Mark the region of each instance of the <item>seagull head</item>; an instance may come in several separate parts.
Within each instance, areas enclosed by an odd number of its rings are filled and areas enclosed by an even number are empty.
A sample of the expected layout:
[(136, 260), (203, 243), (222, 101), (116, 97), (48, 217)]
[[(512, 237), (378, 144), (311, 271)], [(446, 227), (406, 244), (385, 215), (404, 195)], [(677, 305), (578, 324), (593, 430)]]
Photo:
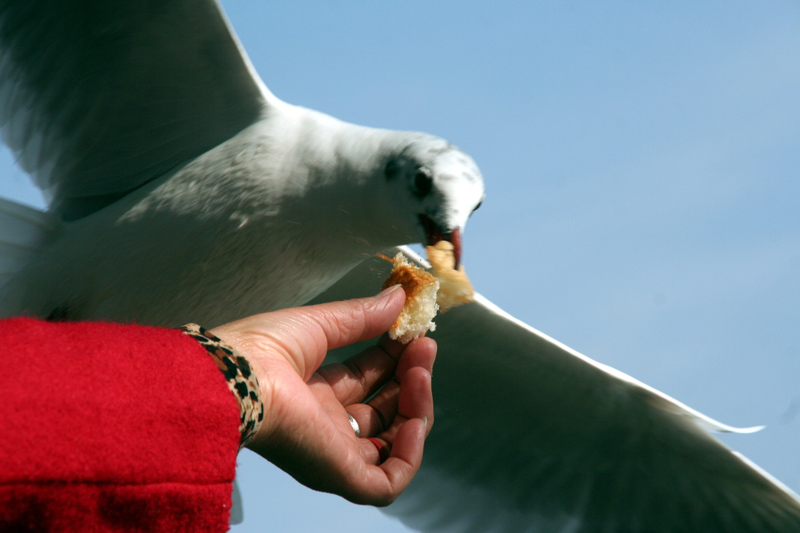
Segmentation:
[(385, 172), (386, 178), (394, 187), (397, 198), (404, 200), (407, 221), (412, 228), (411, 236), (415, 243), (417, 235), (426, 245), (433, 245), (442, 240), (447, 240), (453, 244), (457, 268), (460, 263), (461, 251), (461, 237), (469, 217), (481, 204), (484, 197), (484, 185), (481, 173), (472, 158), (461, 150), (440, 138), (420, 134), (404, 145), (401, 150), (391, 157), (386, 164)]

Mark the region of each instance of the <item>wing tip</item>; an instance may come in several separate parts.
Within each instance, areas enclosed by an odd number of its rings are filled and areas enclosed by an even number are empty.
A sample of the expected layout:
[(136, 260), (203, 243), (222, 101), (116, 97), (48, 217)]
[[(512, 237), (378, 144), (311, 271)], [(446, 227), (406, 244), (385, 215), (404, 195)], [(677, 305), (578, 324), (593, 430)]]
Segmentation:
[(755, 426), (740, 428), (726, 426), (722, 429), (717, 430), (717, 432), (724, 433), (749, 434), (758, 432), (766, 428), (766, 425), (759, 425)]

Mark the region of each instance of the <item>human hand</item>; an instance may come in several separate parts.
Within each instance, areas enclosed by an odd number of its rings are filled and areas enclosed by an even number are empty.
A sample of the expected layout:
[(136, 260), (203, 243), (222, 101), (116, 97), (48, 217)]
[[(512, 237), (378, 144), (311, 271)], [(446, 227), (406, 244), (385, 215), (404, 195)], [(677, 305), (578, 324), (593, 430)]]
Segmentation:
[[(260, 430), (247, 446), (313, 489), (338, 494), (358, 504), (388, 505), (406, 488), (420, 466), (424, 441), (433, 424), (433, 403), (431, 389), (431, 372), (436, 352), (435, 341), (422, 337), (404, 346), (383, 336), (377, 345), (339, 364), (320, 366), (328, 350), (374, 337), (388, 330), (403, 307), (404, 292), (396, 286), (374, 297), (289, 309), (253, 316), (215, 328), (211, 332), (246, 356), (259, 380), (265, 408), (265, 416)], [(350, 424), (348, 413), (358, 421), (362, 438), (357, 438)], [(378, 446), (391, 451), (383, 462)], [(382, 387), (381, 391), (367, 403), (361, 403)]]

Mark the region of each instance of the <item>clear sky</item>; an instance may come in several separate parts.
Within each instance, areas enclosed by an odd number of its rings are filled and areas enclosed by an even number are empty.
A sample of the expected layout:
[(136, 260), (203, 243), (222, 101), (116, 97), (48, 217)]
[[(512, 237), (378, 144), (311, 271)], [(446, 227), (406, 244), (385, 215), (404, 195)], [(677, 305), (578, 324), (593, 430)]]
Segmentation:
[[(390, 2), (226, 2), (227, 13), (266, 84), (279, 98), (364, 125), (424, 131), (444, 137), (473, 155), (484, 173), (488, 197), (465, 231), (464, 262), (477, 290), (517, 317), (595, 359), (622, 370), (722, 422), (737, 426), (768, 425), (760, 434), (726, 437), (725, 441), (800, 493), (800, 122), (800, 3), (788, 1), (754, 2)], [(314, 494), (245, 452), (240, 458), (247, 521), (233, 531), (405, 531), (401, 524), (370, 508), (359, 508), (332, 496)], [(0, 161), (1, 195), (42, 206), (40, 198), (5, 150)]]

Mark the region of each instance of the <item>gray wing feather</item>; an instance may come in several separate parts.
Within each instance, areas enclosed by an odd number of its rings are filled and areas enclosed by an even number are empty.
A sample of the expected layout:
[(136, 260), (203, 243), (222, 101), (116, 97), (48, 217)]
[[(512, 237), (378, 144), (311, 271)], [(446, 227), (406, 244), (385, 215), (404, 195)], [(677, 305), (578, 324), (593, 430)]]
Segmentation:
[(15, 1), (0, 1), (0, 117), (4, 138), (49, 200), (51, 209), (68, 219), (79, 218), (111, 202), (182, 163), (223, 142), (259, 118), (268, 92), (252, 69), (217, 3), (211, 0), (157, 0), (135, 2), (112, 0), (37, 0)]

